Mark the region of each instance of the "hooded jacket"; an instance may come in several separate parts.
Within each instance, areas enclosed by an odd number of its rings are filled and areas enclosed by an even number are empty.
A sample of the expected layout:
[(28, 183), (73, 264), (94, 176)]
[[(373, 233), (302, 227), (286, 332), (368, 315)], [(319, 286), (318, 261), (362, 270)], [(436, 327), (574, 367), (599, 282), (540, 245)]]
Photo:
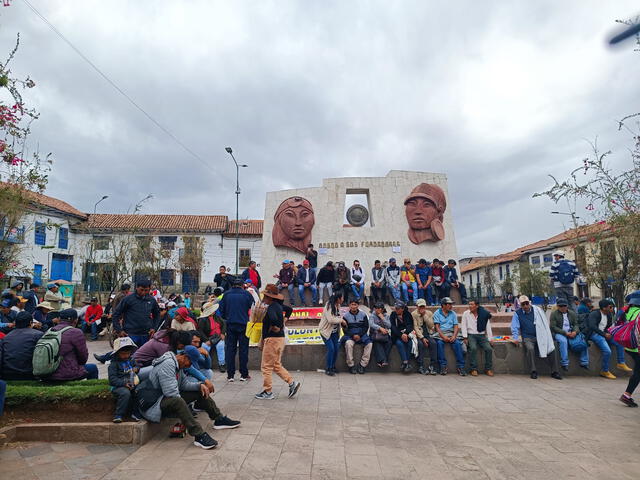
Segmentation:
[(33, 379), (33, 373), (32, 359), (35, 346), (37, 342), (43, 334), (41, 331), (30, 328), (13, 328), (0, 342), (0, 378), (8, 380), (24, 380)]

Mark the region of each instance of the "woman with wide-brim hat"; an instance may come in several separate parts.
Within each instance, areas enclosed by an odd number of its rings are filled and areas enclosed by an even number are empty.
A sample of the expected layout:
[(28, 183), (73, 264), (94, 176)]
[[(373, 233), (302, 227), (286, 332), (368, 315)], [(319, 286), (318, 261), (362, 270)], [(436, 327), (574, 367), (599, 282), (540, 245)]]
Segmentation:
[(281, 360), (285, 344), (284, 321), (283, 307), (280, 302), (284, 297), (279, 293), (276, 284), (267, 284), (263, 293), (263, 302), (268, 306), (263, 321), (262, 337), (259, 347), (262, 351), (261, 369), (263, 377), (263, 391), (254, 396), (258, 399), (273, 399), (272, 386), (272, 373), (274, 372), (284, 380), (289, 386), (288, 398), (293, 398), (300, 388), (300, 382), (294, 381), (292, 377), (282, 364)]
[(202, 310), (198, 322), (198, 331), (204, 335), (203, 342), (203, 347), (209, 351), (215, 348), (217, 356), (220, 373), (226, 372), (225, 353), (225, 342), (226, 326), (224, 320), (216, 314), (219, 307), (219, 303), (207, 302), (202, 306)]

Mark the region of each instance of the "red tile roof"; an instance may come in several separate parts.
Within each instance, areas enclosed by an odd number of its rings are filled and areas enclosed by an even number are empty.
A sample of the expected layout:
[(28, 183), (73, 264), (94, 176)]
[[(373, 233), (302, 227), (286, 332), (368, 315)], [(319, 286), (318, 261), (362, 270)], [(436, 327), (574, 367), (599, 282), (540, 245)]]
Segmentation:
[[(239, 220), (239, 225), (238, 232), (240, 236), (255, 236), (262, 237), (263, 231), (263, 220)], [(228, 227), (224, 234), (225, 237), (234, 237), (236, 234), (236, 222), (237, 221), (233, 220), (228, 223)]]
[(151, 214), (147, 215), (139, 214), (90, 214), (87, 222), (83, 225), (82, 229), (91, 230), (141, 232), (149, 233), (156, 232), (181, 232), (220, 233), (225, 231), (228, 221), (227, 217), (222, 215), (173, 215)]
[[(87, 214), (82, 212), (69, 204), (61, 200), (42, 194), (30, 191), (26, 191), (27, 196), (35, 207), (50, 209), (60, 213), (73, 216), (85, 220), (87, 219)], [(0, 188), (22, 188), (8, 183), (0, 182)]]

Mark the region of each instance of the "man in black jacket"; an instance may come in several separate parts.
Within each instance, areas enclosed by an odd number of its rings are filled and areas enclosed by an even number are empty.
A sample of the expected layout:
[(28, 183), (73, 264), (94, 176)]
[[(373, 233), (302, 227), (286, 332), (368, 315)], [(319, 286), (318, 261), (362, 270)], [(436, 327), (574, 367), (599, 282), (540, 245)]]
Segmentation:
[(409, 358), (411, 354), (412, 342), (409, 336), (413, 330), (413, 317), (409, 312), (404, 302), (400, 301), (395, 301), (394, 310), (390, 315), (391, 329), (391, 342), (397, 348), (402, 361), (401, 371), (407, 373), (411, 370), (411, 366), (409, 362)]
[(611, 334), (607, 331), (613, 323), (613, 317), (614, 305), (612, 301), (604, 299), (599, 301), (599, 309), (591, 311), (587, 317), (584, 334), (586, 339), (595, 343), (602, 353), (602, 364), (600, 374), (603, 378), (614, 379), (617, 377), (610, 372), (610, 365), (611, 349), (614, 345), (617, 350), (617, 368), (623, 371), (630, 371), (629, 367), (625, 363), (624, 348), (615, 342)]
[(33, 373), (32, 358), (36, 343), (42, 337), (43, 333), (38, 330), (32, 329), (31, 326), (33, 319), (30, 313), (24, 311), (17, 314), (15, 321), (15, 328), (4, 337), (0, 342), (0, 377), (6, 380), (30, 380), (34, 378)]
[(137, 282), (135, 293), (127, 296), (122, 299), (113, 315), (112, 319), (114, 329), (118, 332), (120, 337), (129, 336), (139, 348), (155, 333), (154, 327), (159, 324), (160, 314), (159, 307), (154, 297), (149, 294), (151, 284), (149, 280), (144, 279)]
[(324, 267), (320, 269), (317, 275), (318, 295), (319, 303), (324, 305), (324, 290), (326, 289), (328, 294), (327, 299), (331, 297), (333, 293), (333, 284), (335, 281), (335, 273), (334, 266), (332, 261), (328, 261)]
[(219, 267), (219, 272), (214, 277), (214, 281), (217, 287), (222, 287), (225, 292), (231, 288), (232, 276), (227, 274), (226, 267), (223, 265)]
[[(350, 373), (355, 374), (357, 373), (364, 374), (369, 361), (373, 346), (372, 341), (368, 334), (369, 328), (369, 323), (367, 315), (359, 309), (359, 304), (357, 300), (351, 299), (349, 311), (343, 314), (342, 326), (345, 334), (341, 337), (340, 342), (345, 346), (346, 362), (349, 368)], [(361, 361), (356, 368), (353, 356), (353, 348), (356, 343), (364, 345)]]

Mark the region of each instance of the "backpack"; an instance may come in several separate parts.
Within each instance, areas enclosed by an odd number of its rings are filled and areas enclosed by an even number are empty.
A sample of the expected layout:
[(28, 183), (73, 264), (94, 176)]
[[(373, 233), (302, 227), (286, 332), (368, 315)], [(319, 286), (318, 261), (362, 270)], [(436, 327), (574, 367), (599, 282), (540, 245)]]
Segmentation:
[(52, 375), (58, 368), (62, 359), (59, 354), (61, 342), (62, 334), (66, 331), (75, 327), (68, 326), (56, 331), (50, 329), (38, 340), (34, 349), (32, 360), (33, 368), (33, 375), (37, 377)]
[(562, 284), (573, 284), (575, 277), (574, 270), (574, 266), (566, 260), (559, 262), (557, 270), (557, 277), (558, 281)]
[(627, 313), (625, 320), (629, 320), (625, 322), (618, 322), (616, 325), (609, 328), (609, 332), (612, 336), (614, 341), (625, 348), (634, 350), (638, 348), (640, 337), (640, 326), (639, 322), (640, 316), (640, 309), (636, 309)]

